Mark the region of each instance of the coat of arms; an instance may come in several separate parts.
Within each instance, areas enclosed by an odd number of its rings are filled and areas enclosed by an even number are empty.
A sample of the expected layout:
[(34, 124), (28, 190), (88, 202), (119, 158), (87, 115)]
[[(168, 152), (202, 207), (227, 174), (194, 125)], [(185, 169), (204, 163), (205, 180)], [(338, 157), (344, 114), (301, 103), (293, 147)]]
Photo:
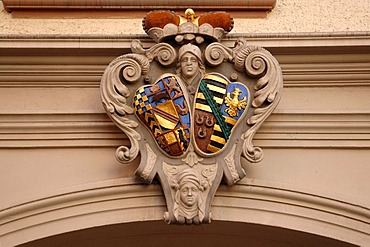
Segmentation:
[(143, 21), (144, 29), (157, 44), (148, 49), (144, 49), (139, 40), (133, 40), (131, 45), (132, 53), (126, 54), (115, 59), (107, 66), (101, 81), (101, 92), (103, 104), (108, 114), (115, 123), (128, 137), (131, 143), (130, 147), (124, 146), (117, 148), (116, 158), (123, 163), (132, 162), (140, 153), (141, 162), (135, 174), (150, 184), (155, 176), (159, 177), (166, 199), (168, 211), (164, 213), (164, 220), (170, 224), (194, 224), (209, 223), (211, 219), (210, 211), (212, 199), (222, 179), (231, 186), (246, 175), (239, 162), (242, 156), (250, 162), (259, 162), (263, 156), (261, 148), (253, 146), (252, 139), (257, 130), (278, 104), (281, 97), (283, 83), (281, 70), (277, 61), (267, 50), (254, 46), (249, 46), (244, 39), (238, 39), (234, 48), (227, 47), (219, 42), (233, 27), (233, 20), (226, 12), (212, 12), (196, 17), (193, 11), (188, 9), (184, 16), (168, 11), (154, 11), (147, 14)]

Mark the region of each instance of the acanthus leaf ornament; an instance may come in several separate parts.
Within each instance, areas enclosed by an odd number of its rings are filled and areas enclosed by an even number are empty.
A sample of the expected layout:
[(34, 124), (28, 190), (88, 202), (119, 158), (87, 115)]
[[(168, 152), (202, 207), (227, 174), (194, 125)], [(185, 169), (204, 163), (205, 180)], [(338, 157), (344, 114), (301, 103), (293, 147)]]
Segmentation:
[(263, 157), (262, 149), (254, 146), (252, 140), (257, 130), (276, 107), (281, 97), (283, 83), (281, 69), (275, 58), (266, 49), (248, 45), (244, 39), (238, 39), (234, 47), (227, 47), (219, 42), (233, 27), (233, 19), (226, 12), (210, 12), (197, 17), (190, 9), (183, 17), (169, 11), (155, 11), (148, 13), (143, 22), (144, 30), (158, 43), (145, 50), (139, 40), (132, 40), (131, 53), (118, 57), (107, 66), (101, 81), (101, 97), (107, 113), (113, 121), (129, 138), (131, 147), (124, 146), (117, 148), (116, 157), (122, 163), (129, 163), (141, 154), (141, 160), (135, 174), (148, 183), (152, 182), (155, 176), (159, 177), (166, 199), (168, 211), (164, 213), (164, 220), (170, 224), (194, 224), (209, 223), (211, 219), (211, 203), (222, 178), (230, 186), (236, 183), (246, 175), (241, 165), (241, 155), (251, 162), (259, 162)]

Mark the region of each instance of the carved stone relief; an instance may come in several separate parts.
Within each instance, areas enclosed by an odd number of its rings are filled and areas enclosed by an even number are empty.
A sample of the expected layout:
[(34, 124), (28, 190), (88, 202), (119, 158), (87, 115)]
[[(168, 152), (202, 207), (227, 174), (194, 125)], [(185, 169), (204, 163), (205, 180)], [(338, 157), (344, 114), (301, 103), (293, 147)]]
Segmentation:
[(101, 81), (101, 96), (103, 104), (108, 114), (114, 122), (128, 137), (131, 143), (130, 147), (124, 146), (117, 148), (116, 158), (123, 163), (129, 163), (141, 155), (141, 162), (135, 174), (150, 184), (155, 176), (159, 177), (166, 199), (168, 211), (164, 213), (165, 222), (172, 224), (194, 224), (209, 223), (211, 219), (211, 202), (222, 178), (230, 186), (236, 183), (246, 175), (240, 164), (241, 156), (252, 162), (260, 162), (263, 157), (262, 149), (254, 146), (252, 140), (257, 130), (276, 107), (281, 97), (283, 83), (281, 70), (277, 61), (267, 50), (254, 46), (249, 46), (244, 39), (239, 39), (232, 49), (219, 42), (233, 27), (233, 19), (226, 12), (211, 12), (198, 17), (191, 10), (187, 10), (184, 17), (169, 11), (156, 11), (148, 13), (143, 22), (144, 30), (158, 43), (148, 49), (144, 49), (139, 40), (133, 40), (131, 46), (132, 53), (118, 57), (107, 66)]

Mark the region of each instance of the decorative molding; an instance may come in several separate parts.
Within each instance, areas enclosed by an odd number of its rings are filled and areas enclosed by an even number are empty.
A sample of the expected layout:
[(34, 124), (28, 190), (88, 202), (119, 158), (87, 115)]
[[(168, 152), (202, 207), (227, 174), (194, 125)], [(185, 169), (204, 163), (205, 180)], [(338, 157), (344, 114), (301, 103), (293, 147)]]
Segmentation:
[[(92, 12), (90, 16), (96, 15), (100, 12), (106, 12), (119, 11), (119, 15), (115, 16), (120, 17), (124, 13), (132, 15), (131, 11), (136, 11), (141, 14), (148, 11), (158, 9), (167, 9), (181, 12), (190, 7), (198, 12), (206, 10), (209, 11), (218, 11), (220, 10), (234, 13), (234, 15), (242, 17), (265, 17), (269, 11), (270, 11), (276, 6), (276, 0), (234, 0), (232, 4), (221, 0), (205, 0), (196, 2), (189, 0), (172, 0), (174, 1), (158, 0), (154, 1), (150, 0), (138, 0), (134, 1), (110, 0), (87, 1), (79, 0), (70, 1), (66, 0), (60, 0), (56, 1), (52, 0), (46, 0), (34, 1), (30, 0), (26, 1), (10, 0), (3, 0), (4, 8), (9, 12), (26, 12), (26, 16), (31, 11), (54, 11), (54, 17), (63, 14), (63, 11), (80, 10)], [(64, 13), (71, 16), (71, 12)], [(33, 16), (36, 18), (40, 18), (40, 16)], [(134, 16), (138, 16), (137, 12)]]
[[(105, 113), (91, 114), (0, 114), (0, 148), (19, 148), (82, 147), (116, 147), (123, 144), (128, 145), (128, 139), (109, 119)], [(277, 111), (266, 120), (264, 125), (257, 132), (254, 138), (257, 145), (266, 148), (341, 148), (353, 148), (370, 149), (370, 113), (363, 113), (359, 112), (349, 113), (340, 112), (334, 113), (304, 113), (288, 112), (284, 113)]]
[[(84, 65), (79, 64), (55, 65), (47, 64), (47, 62), (37, 65), (37, 59), (30, 64), (14, 65), (0, 65), (0, 87), (25, 88), (25, 87), (44, 88), (72, 87), (77, 88), (99, 88), (100, 80), (104, 70), (104, 60), (98, 57), (93, 62), (102, 64), (88, 64), (88, 62)], [(319, 62), (311, 61), (307, 61), (303, 63), (295, 64), (295, 61), (300, 59), (302, 55), (297, 55), (286, 58), (281, 56), (283, 60), (280, 64), (282, 68), (284, 83), (285, 87), (331, 87), (335, 86), (342, 87), (370, 86), (370, 61), (359, 62), (362, 60), (360, 57), (358, 62), (332, 61), (325, 61)], [(332, 55), (333, 59), (341, 59), (343, 54)], [(317, 55), (324, 60), (325, 55)], [(276, 55), (277, 59), (279, 59), (279, 55)]]
[[(221, 43), (229, 47), (233, 46), (238, 38), (245, 38), (249, 45), (261, 45), (270, 50), (279, 49), (276, 51), (288, 52), (288, 54), (297, 54), (307, 52), (307, 50), (302, 50), (301, 48), (312, 50), (313, 49), (319, 49), (322, 51), (335, 49), (336, 52), (349, 52), (354, 53), (360, 48), (368, 49), (370, 45), (370, 32), (320, 32), (318, 33), (258, 33), (254, 34), (244, 33), (230, 33), (223, 39)], [(149, 48), (155, 43), (145, 34), (100, 35), (36, 35), (16, 35), (18, 34), (6, 35), (2, 34), (0, 37), (0, 48), (6, 48), (53, 49), (57, 48), (70, 49), (119, 49), (129, 51), (132, 39), (139, 39), (142, 43), (144, 48)]]
[(0, 148), (34, 148), (67, 147), (116, 147), (123, 144), (128, 143), (127, 137), (113, 124), (105, 114), (16, 114), (0, 114)]
[(31, 1), (21, 2), (17, 0), (3, 0), (5, 8), (10, 11), (16, 9), (142, 9), (146, 10), (155, 9), (178, 9), (182, 10), (190, 6), (195, 10), (202, 9), (215, 10), (237, 10), (235, 9), (244, 10), (254, 9), (271, 10), (275, 5), (277, 0), (234, 0), (232, 5), (221, 0), (204, 0), (200, 3), (195, 2), (188, 0), (183, 0), (181, 1), (177, 0), (171, 1), (170, 5), (168, 1), (162, 0), (151, 1), (149, 0), (123, 1), (119, 0), (101, 0), (88, 2), (81, 0), (67, 1), (69, 0), (57, 0), (59, 1), (51, 0)]
[[(0, 58), (0, 87), (20, 87), (53, 88), (57, 87), (94, 88), (99, 87), (100, 79), (106, 65), (112, 58), (130, 51), (131, 39), (139, 38), (143, 47), (147, 48), (155, 44), (145, 35), (117, 35), (104, 37), (91, 35), (79, 36), (46, 36), (2, 35), (0, 39), (0, 50), (2, 54)], [(328, 33), (274, 34), (228, 34), (221, 43), (231, 48), (239, 37), (244, 37), (250, 45), (261, 45), (269, 49), (277, 58), (283, 71), (284, 87), (326, 87), (339, 86), (343, 87), (370, 86), (370, 62), (368, 53), (370, 46), (370, 33), (366, 32), (350, 33)], [(49, 55), (40, 55), (44, 51)], [(62, 61), (64, 66), (59, 66)]]
[(370, 149), (370, 113), (346, 113), (342, 112), (332, 113), (283, 113), (275, 112), (266, 122), (257, 133), (255, 137), (255, 142), (263, 147), (296, 148), (357, 148)]
[[(353, 198), (341, 198), (340, 194), (337, 198), (322, 196), (322, 191), (318, 194), (297, 188), (281, 186), (263, 181), (252, 179), (243, 179), (238, 185), (231, 188), (224, 185), (220, 186), (212, 205), (214, 209), (213, 220), (225, 220), (225, 216), (230, 219), (240, 222), (245, 222), (270, 225), (298, 230), (303, 230), (307, 232), (340, 239), (340, 232), (345, 233), (347, 237), (342, 240), (361, 245), (370, 241), (370, 235), (367, 229), (370, 227), (370, 208), (362, 205)], [(16, 232), (28, 231), (35, 227), (49, 227), (61, 221), (69, 222), (67, 231), (73, 231), (74, 222), (78, 223), (78, 229), (86, 227), (81, 219), (88, 215), (89, 221), (94, 220), (94, 226), (117, 223), (156, 220), (161, 220), (161, 213), (166, 205), (159, 185), (143, 185), (133, 178), (125, 178), (76, 186), (26, 198), (17, 202), (4, 202), (0, 212), (0, 231), (2, 235), (2, 240), (21, 242), (20, 238), (12, 239), (12, 234)], [(51, 231), (38, 231), (39, 238), (58, 233)], [(263, 215), (274, 215), (277, 219), (265, 223)], [(316, 221), (315, 228), (309, 228), (312, 221)], [(336, 229), (332, 237), (330, 233), (332, 228)], [(293, 224), (294, 220), (299, 220), (300, 224)], [(128, 217), (115, 217), (123, 214)], [(108, 217), (101, 217), (102, 213)], [(316, 219), (320, 218), (320, 225)], [(252, 216), (258, 214), (258, 218)]]
[(27, 87), (44, 88), (69, 87), (82, 88), (99, 87), (100, 79), (104, 70), (104, 65), (86, 64), (87, 65), (74, 64), (59, 66), (61, 65), (52, 65), (47, 62), (40, 64), (36, 64), (38, 61), (31, 61), (35, 64), (11, 65), (0, 65), (0, 87), (7, 87), (15, 88), (19, 87), (23, 88)]
[[(347, 87), (366, 86), (370, 86), (370, 61), (358, 62), (345, 62), (339, 58), (344, 54), (331, 55), (333, 60), (337, 57), (338, 61), (325, 61), (313, 63), (314, 62), (305, 62), (297, 64), (281, 64), (283, 72), (284, 86), (289, 87)], [(295, 59), (299, 59), (298, 55)]]

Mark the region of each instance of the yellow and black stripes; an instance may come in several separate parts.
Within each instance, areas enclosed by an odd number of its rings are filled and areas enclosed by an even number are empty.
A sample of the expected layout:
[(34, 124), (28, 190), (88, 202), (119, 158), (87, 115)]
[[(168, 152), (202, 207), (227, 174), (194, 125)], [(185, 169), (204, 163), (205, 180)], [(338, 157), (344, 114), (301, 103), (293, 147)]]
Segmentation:
[[(225, 79), (216, 75), (215, 75), (210, 74), (205, 76), (202, 80), (206, 86), (208, 90), (207, 90), (212, 96), (211, 98), (213, 99), (217, 106), (218, 107), (222, 106), (224, 96), (225, 96), (228, 83)], [(212, 110), (204, 94), (203, 90), (199, 89), (197, 94), (195, 104), (195, 109), (203, 110), (204, 111), (208, 112), (212, 112)]]
[[(207, 151), (213, 153), (214, 153), (222, 149), (226, 143), (227, 142), (227, 138), (226, 140), (224, 134), (222, 131), (220, 125), (216, 124), (215, 124), (213, 129), (213, 133), (210, 138), (210, 142), (207, 147)], [(223, 116), (230, 130), (232, 129), (237, 122), (236, 120), (227, 116)]]

